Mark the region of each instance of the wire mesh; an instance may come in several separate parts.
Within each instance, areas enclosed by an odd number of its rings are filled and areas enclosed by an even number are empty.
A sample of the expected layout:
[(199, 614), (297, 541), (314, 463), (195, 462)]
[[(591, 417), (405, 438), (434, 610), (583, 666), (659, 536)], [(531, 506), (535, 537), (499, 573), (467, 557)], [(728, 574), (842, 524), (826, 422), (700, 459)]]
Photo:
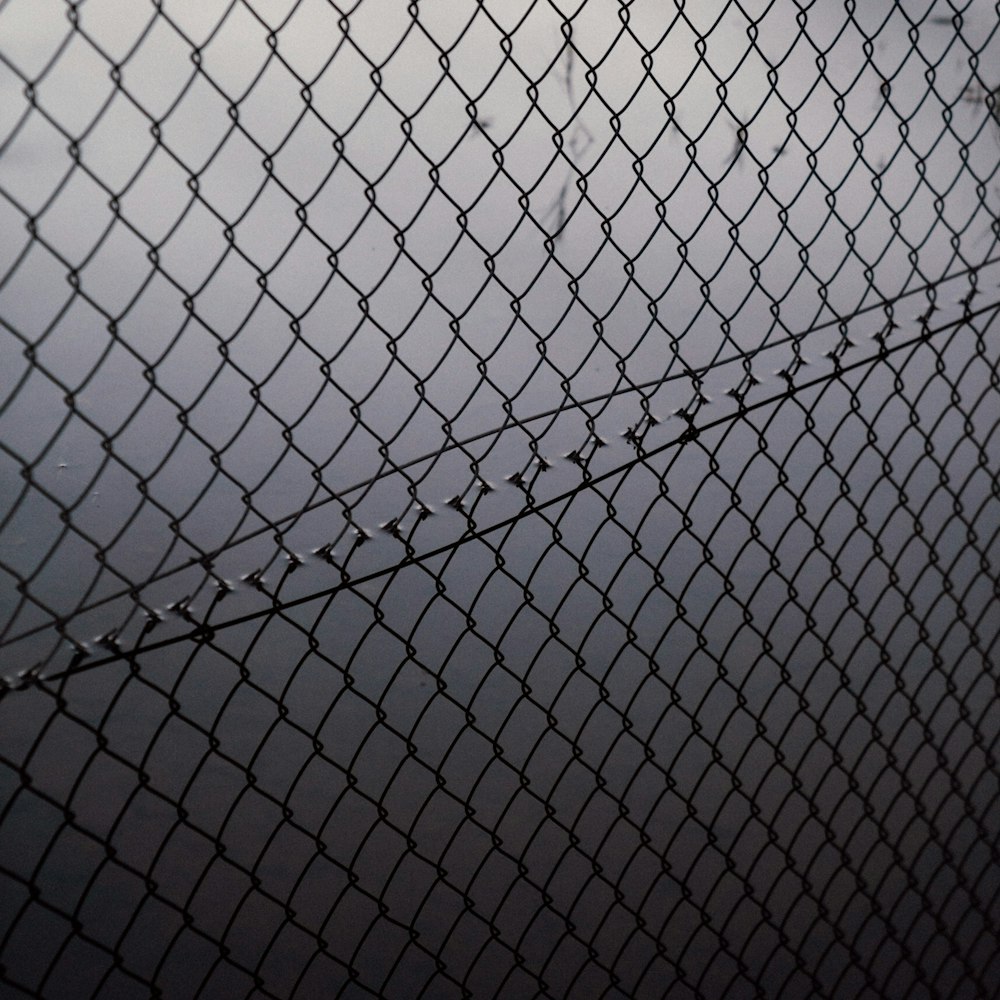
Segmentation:
[(0, 0), (0, 778), (0, 985), (8, 997), (1000, 997), (1000, 821), (998, 680), (1000, 141), (996, 63), (1000, 9), (985, 2), (862, 3), (494, 0), (332, 3), (328, 0)]

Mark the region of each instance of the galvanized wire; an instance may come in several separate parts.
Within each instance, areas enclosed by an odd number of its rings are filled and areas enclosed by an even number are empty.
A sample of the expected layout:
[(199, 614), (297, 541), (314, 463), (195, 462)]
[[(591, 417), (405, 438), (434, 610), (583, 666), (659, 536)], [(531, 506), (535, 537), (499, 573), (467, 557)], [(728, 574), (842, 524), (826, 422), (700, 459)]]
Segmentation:
[(326, 0), (231, 0), (228, 4), (0, 1), (0, 310), (0, 655), (0, 982), (11, 997), (979, 997), (1000, 996), (1000, 784), (997, 767), (1000, 508), (998, 83), (998, 9), (985, 4), (622, 3), (335, 4)]

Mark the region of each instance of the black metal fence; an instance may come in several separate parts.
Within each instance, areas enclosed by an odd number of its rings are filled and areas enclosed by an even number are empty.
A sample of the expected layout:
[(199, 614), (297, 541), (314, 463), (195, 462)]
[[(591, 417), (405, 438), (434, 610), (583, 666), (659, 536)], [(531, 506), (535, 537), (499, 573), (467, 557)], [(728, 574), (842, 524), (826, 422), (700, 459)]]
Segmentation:
[(997, 8), (986, 3), (612, 2), (333, 3), (328, 0), (0, 0), (0, 947), (0, 994), (13, 997), (987, 997), (1000, 995), (999, 692), (1000, 422)]

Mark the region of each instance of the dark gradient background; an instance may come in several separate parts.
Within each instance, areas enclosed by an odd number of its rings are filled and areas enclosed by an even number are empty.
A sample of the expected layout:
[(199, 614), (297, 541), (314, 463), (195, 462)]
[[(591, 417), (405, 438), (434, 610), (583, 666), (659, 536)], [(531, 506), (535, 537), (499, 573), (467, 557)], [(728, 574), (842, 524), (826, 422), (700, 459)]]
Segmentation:
[(997, 10), (986, 2), (736, 3), (357, 3), (5, 0), (0, 18), (0, 997), (987, 997), (1000, 995), (1000, 810), (997, 678), (1000, 420), (997, 327)]

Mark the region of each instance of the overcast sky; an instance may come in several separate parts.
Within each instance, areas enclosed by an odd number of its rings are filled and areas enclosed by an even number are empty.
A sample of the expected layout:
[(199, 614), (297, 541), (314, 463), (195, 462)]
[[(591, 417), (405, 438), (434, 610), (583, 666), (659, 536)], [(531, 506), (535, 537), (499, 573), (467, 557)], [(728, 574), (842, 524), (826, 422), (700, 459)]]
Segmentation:
[[(594, 995), (612, 969), (621, 994), (663, 996), (681, 960), (704, 996), (854, 988), (914, 996), (920, 988), (984, 993), (994, 874), (984, 846), (995, 804), (989, 615), (995, 611), (996, 350), (987, 341), (999, 268), (977, 274), (982, 316), (960, 323), (971, 270), (997, 256), (997, 9), (973, 0), (960, 18), (946, 0), (633, 0), (533, 0), (361, 0), (352, 10), (321, 0), (0, 0), (0, 676), (45, 664), (43, 682), (8, 693), (3, 770), (14, 793), (0, 820), (16, 843), (3, 862), (17, 912), (3, 977), (37, 996), (128, 973), (174, 994), (237, 963), (261, 972), (271, 996), (353, 990), (410, 997), (437, 989), (436, 968), (484, 993), (519, 990), (507, 952), (552, 995)], [(52, 630), (54, 614), (99, 667), (63, 679), (70, 651)], [(335, 960), (316, 987), (299, 979), (327, 949)], [(166, 620), (128, 657), (146, 610)], [(876, 334), (907, 345), (881, 362)], [(858, 367), (833, 377), (851, 338)], [(220, 577), (236, 589), (214, 605)]]
[[(4, 563), (62, 610), (73, 610), (94, 581), (93, 546), (110, 547), (113, 572), (96, 580), (96, 598), (327, 498), (335, 527), (305, 526), (294, 543), (306, 552), (346, 529), (342, 508), (364, 529), (416, 511), (403, 479), (373, 491), (366, 503), (344, 492), (385, 470), (483, 432), (591, 397), (606, 399), (556, 422), (544, 419), (441, 460), (416, 492), (429, 507), (468, 487), (470, 457), (497, 480), (542, 454), (560, 455), (586, 443), (585, 415), (611, 440), (642, 417), (641, 398), (660, 416), (691, 398), (688, 380), (650, 390), (662, 377), (747, 353), (983, 260), (992, 253), (997, 133), (983, 100), (996, 47), (990, 4), (970, 3), (957, 34), (946, 2), (833, 4), (699, 2), (678, 10), (662, 0), (592, 0), (576, 9), (554, 3), (421, 3), (414, 19), (404, 4), (367, 0), (348, 10), (322, 0), (245, 2), (87, 0), (70, 11), (63, 0), (7, 0), (0, 10), (0, 336), (4, 397), (3, 503), (14, 512), (0, 548)], [(790, 360), (788, 345), (759, 356), (756, 374), (767, 379)], [(10, 597), (4, 602), (21, 617), (11, 634), (45, 621), (46, 614)], [(229, 572), (250, 571), (261, 553), (240, 553)], [(60, 503), (88, 539), (65, 534)], [(24, 486), (22, 465), (53, 499)], [(83, 419), (67, 418), (66, 393)]]

